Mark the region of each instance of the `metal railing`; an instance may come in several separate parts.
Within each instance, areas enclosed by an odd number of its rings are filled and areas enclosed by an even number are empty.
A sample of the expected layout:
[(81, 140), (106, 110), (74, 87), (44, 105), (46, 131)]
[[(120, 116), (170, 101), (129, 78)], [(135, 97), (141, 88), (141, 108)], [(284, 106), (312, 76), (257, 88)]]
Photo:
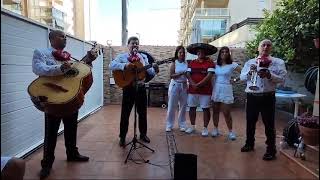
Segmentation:
[(229, 16), (229, 9), (227, 8), (196, 8), (195, 11), (195, 16)]

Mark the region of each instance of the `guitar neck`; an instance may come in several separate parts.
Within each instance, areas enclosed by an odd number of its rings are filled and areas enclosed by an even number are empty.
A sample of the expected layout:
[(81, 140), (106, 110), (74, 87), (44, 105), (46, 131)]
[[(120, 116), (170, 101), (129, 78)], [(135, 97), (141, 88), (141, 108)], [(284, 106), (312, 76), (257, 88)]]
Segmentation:
[[(90, 51), (97, 53), (97, 51), (99, 55), (100, 53), (100, 49), (103, 47), (97, 46), (96, 42), (95, 44), (92, 45), (93, 47)], [(82, 62), (86, 62), (89, 57), (88, 58), (88, 54), (87, 54), (80, 60), (78, 60), (72, 57), (70, 57), (78, 61)]]
[[(159, 65), (170, 62), (171, 60), (172, 62), (172, 58), (169, 58), (161, 61), (158, 61), (154, 62), (158, 65)], [(145, 70), (150, 68), (154, 65), (150, 64), (148, 65), (147, 65), (143, 67)]]

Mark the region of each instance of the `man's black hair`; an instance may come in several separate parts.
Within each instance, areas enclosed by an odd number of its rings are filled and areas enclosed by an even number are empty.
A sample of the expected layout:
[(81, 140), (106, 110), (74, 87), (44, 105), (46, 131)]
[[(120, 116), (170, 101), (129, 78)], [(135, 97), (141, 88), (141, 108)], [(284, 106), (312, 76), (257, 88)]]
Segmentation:
[(138, 41), (139, 43), (139, 41), (138, 37), (134, 36), (132, 36), (128, 39), (127, 44), (128, 44), (132, 41)]
[(64, 33), (63, 31), (59, 30), (51, 30), (49, 34), (49, 39), (50, 41), (54, 39), (57, 35)]

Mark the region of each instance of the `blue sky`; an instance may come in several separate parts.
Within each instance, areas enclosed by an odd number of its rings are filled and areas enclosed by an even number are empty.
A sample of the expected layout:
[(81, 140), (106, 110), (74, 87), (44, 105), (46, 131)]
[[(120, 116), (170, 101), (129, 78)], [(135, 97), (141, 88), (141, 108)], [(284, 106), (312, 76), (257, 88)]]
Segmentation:
[[(128, 0), (128, 37), (133, 36), (140, 36), (140, 44), (145, 45), (177, 45), (178, 36), (178, 32), (180, 25), (180, 0)], [(107, 40), (112, 40), (112, 45), (121, 45), (121, 0), (91, 0), (90, 4), (91, 8), (90, 14), (91, 16), (91, 39), (97, 41), (102, 44), (106, 45)], [(88, 1), (85, 5), (89, 6)]]

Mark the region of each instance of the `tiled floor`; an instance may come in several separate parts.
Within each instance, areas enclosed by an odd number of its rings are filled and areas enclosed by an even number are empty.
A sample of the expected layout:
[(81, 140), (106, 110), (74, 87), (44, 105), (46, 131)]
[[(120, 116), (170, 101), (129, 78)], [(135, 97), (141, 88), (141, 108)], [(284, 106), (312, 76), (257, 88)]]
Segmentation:
[[(170, 161), (166, 136), (165, 125), (166, 109), (156, 108), (148, 108), (148, 135), (151, 140), (151, 144), (145, 144), (156, 151), (153, 153), (143, 147), (134, 152), (134, 159), (139, 160), (139, 154), (145, 159), (149, 160), (151, 164), (144, 163), (138, 164), (130, 160), (125, 165), (124, 161), (129, 151), (130, 146), (124, 149), (119, 147), (118, 143), (119, 123), (121, 106), (117, 105), (110, 105), (104, 107), (89, 117), (80, 122), (78, 126), (78, 145), (80, 153), (90, 156), (89, 162), (81, 163), (68, 163), (66, 159), (63, 136), (59, 136), (55, 153), (56, 158), (50, 175), (48, 179), (171, 179), (171, 170), (169, 165)], [(285, 158), (278, 153), (277, 160), (269, 162), (263, 161), (262, 158), (265, 148), (264, 142), (265, 140), (263, 122), (258, 120), (256, 134), (256, 151), (248, 153), (241, 153), (240, 149), (245, 140), (245, 113), (243, 109), (234, 109), (233, 113), (234, 129), (238, 136), (238, 140), (230, 142), (226, 138), (226, 127), (222, 113), (220, 116), (220, 127), (224, 135), (216, 138), (208, 137), (201, 137), (200, 132), (202, 128), (202, 112), (197, 112), (197, 134), (189, 135), (178, 131), (178, 129), (174, 129), (173, 133), (177, 147), (178, 152), (185, 153), (192, 153), (197, 155), (197, 168), (198, 178), (202, 179), (225, 178), (239, 178), (243, 179), (252, 178), (279, 178), (286, 179), (307, 178), (305, 177), (300, 177), (299, 173), (289, 167)], [(38, 179), (38, 175), (43, 149), (41, 148), (26, 159), (27, 163), (25, 179)], [(276, 119), (277, 135), (282, 135), (282, 130), (288, 118), (286, 114), (277, 112)], [(127, 142), (131, 141), (133, 136), (133, 115), (130, 120), (129, 132), (127, 136)], [(212, 119), (209, 125), (209, 131), (213, 126)], [(277, 145), (279, 142), (279, 138), (277, 138)]]

